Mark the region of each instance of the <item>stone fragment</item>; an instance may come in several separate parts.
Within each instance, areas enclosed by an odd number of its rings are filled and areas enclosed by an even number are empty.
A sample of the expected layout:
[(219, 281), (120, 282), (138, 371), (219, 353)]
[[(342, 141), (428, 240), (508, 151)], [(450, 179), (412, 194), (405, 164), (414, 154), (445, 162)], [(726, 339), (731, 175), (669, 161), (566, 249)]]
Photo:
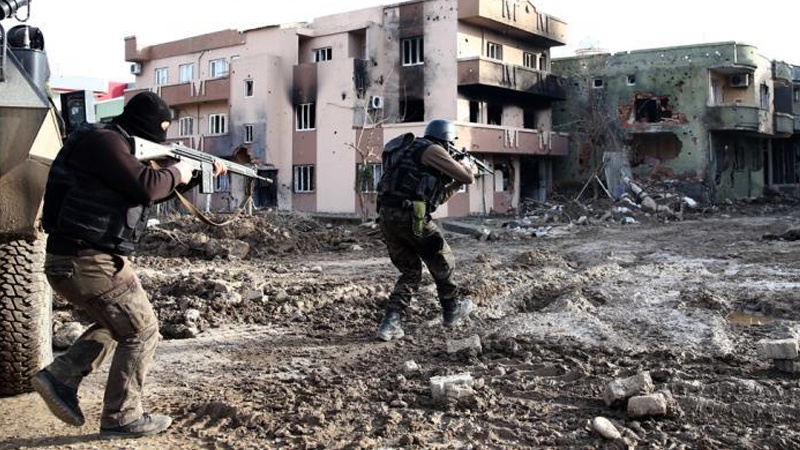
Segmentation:
[(611, 440), (616, 440), (621, 438), (621, 434), (618, 429), (614, 426), (612, 422), (605, 418), (600, 416), (594, 418), (592, 422), (592, 426), (600, 435), (606, 439)]
[(627, 406), (627, 414), (633, 418), (638, 418), (656, 416), (664, 416), (667, 412), (667, 402), (665, 396), (661, 392), (647, 395), (631, 397), (628, 401)]
[(649, 372), (644, 372), (627, 378), (614, 380), (606, 386), (603, 396), (605, 403), (609, 406), (620, 403), (629, 398), (635, 395), (645, 394), (653, 391), (653, 382)]
[(434, 401), (440, 402), (445, 401), (447, 397), (460, 397), (463, 391), (471, 391), (474, 381), (470, 373), (466, 373), (447, 376), (434, 376), (430, 380), (431, 393)]
[(774, 359), (773, 362), (776, 369), (782, 372), (791, 374), (795, 374), (800, 373), (800, 360), (784, 359)]
[(446, 350), (448, 354), (452, 354), (467, 350), (475, 350), (479, 354), (481, 353), (482, 349), (481, 341), (479, 335), (473, 335), (467, 338), (458, 340), (448, 340), (446, 343)]
[(765, 359), (777, 359), (792, 360), (798, 358), (798, 340), (793, 338), (787, 338), (789, 339), (772, 340), (766, 339), (762, 339), (757, 342), (757, 352), (760, 358)]

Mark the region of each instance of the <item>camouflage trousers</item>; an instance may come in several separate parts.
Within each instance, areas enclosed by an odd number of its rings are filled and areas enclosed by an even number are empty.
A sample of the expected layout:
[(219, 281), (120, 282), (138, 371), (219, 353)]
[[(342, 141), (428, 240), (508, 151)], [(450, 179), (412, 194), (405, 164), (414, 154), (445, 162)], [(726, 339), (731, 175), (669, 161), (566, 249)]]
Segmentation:
[(94, 322), (70, 347), (66, 352), (60, 355), (46, 368), (55, 378), (69, 386), (77, 388), (84, 377), (100, 366), (106, 357), (113, 354), (104, 395), (101, 427), (115, 427), (127, 424), (139, 418), (143, 412), (141, 401), (143, 385), (160, 337), (157, 318), (146, 294), (128, 260), (124, 257), (94, 250), (81, 250), (75, 256), (46, 255), (45, 273), (55, 292), (91, 317)]
[(444, 308), (455, 302), (458, 288), (453, 280), (454, 268), (454, 256), (441, 231), (434, 221), (428, 221), (425, 225), (421, 236), (415, 235), (412, 229), (412, 211), (407, 209), (381, 208), (380, 225), (389, 256), (393, 264), (401, 273), (395, 284), (389, 300), (388, 308), (402, 311), (409, 305), (420, 286), (422, 278), (422, 264), (424, 263), (435, 282), (439, 301)]

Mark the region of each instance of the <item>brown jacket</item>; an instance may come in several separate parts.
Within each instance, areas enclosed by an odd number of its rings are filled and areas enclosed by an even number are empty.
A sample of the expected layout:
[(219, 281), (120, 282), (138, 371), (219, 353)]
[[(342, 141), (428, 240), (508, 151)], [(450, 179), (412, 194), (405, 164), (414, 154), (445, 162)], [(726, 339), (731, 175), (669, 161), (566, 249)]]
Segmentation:
[(442, 201), (443, 203), (450, 199), (463, 185), (474, 183), (474, 176), (466, 167), (451, 157), (447, 150), (437, 144), (432, 144), (422, 153), (421, 160), (422, 164), (432, 167), (453, 179), (454, 181), (446, 186)]

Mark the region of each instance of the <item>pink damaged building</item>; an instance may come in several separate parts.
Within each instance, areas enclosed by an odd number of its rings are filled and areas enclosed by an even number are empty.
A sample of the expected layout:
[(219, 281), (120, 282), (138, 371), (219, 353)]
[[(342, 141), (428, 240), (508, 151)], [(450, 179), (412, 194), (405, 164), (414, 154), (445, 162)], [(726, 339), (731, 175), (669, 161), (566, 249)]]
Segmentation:
[[(544, 200), (552, 187), (552, 164), (567, 154), (567, 134), (552, 131), (551, 104), (564, 98), (564, 81), (550, 72), (550, 47), (566, 44), (566, 23), (539, 11), (532, 2), (508, 0), (422, 0), (397, 3), (317, 18), (310, 22), (272, 25), (242, 31), (226, 30), (139, 48), (135, 36), (125, 39), (125, 56), (135, 77), (135, 88), (125, 92), (128, 99), (140, 90), (151, 90), (161, 95), (175, 111), (168, 139), (222, 157), (249, 155), (261, 172), (275, 182), (255, 184), (253, 198), (256, 208), (276, 208), (320, 214), (369, 217), (375, 216), (375, 187), (381, 174), (380, 157), (384, 143), (403, 132), (421, 133), (427, 121), (438, 117), (454, 120), (459, 128), (457, 145), (485, 161), (493, 170), (440, 207), (436, 215), (453, 217), (511, 212), (527, 199)], [(195, 194), (192, 201), (213, 211), (231, 211), (246, 198), (245, 179), (236, 175), (218, 178), (215, 194)]]

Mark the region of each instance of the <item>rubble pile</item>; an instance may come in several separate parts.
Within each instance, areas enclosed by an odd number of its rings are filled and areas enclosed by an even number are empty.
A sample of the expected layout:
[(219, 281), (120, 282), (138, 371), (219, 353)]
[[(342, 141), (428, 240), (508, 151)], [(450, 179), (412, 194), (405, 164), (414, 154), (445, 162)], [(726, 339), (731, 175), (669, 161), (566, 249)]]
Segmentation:
[(335, 226), (323, 223), (303, 213), (287, 211), (267, 211), (248, 216), (242, 216), (225, 226), (210, 226), (190, 215), (179, 215), (167, 217), (152, 222), (138, 247), (137, 253), (143, 255), (169, 257), (195, 257), (210, 260), (217, 258), (263, 258), (278, 255), (301, 254), (352, 249), (353, 247), (374, 248), (382, 245), (374, 225), (354, 226)]

